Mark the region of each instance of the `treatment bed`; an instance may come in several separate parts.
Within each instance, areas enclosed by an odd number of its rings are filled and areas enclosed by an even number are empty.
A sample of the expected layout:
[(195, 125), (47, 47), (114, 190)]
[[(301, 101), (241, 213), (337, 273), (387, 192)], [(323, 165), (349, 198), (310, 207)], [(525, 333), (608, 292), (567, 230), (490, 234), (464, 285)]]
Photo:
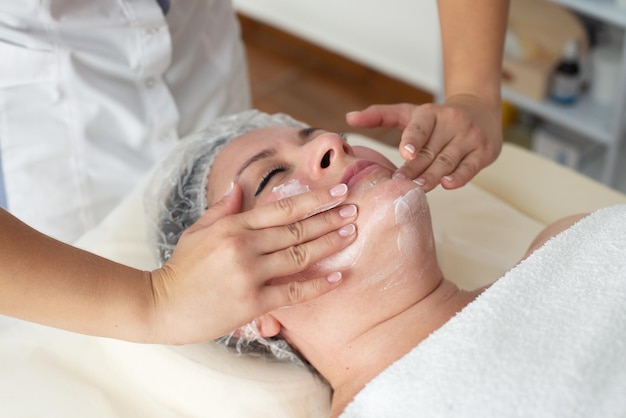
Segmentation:
[[(237, 357), (212, 343), (176, 347), (134, 344), (104, 338), (88, 337), (0, 316), (0, 416), (19, 417), (242, 417), (327, 417), (331, 393), (326, 386), (306, 371), (293, 365), (268, 362), (261, 359)], [(536, 234), (549, 223), (570, 214), (593, 211), (603, 207), (626, 203), (626, 196), (517, 146), (506, 144), (497, 162), (479, 174), (472, 183), (458, 190), (446, 191), (438, 188), (428, 194), (439, 258), (445, 275), (467, 289), (483, 286), (501, 277), (515, 266)], [(81, 238), (76, 245), (111, 259), (142, 269), (153, 269), (156, 262), (147, 244), (147, 224), (143, 209), (143, 191), (141, 185), (96, 228)], [(349, 143), (374, 147), (398, 164), (402, 162), (396, 149), (362, 136), (352, 135)], [(498, 364), (501, 371), (506, 369), (506, 364)], [(360, 416), (359, 410), (353, 409), (354, 416)]]

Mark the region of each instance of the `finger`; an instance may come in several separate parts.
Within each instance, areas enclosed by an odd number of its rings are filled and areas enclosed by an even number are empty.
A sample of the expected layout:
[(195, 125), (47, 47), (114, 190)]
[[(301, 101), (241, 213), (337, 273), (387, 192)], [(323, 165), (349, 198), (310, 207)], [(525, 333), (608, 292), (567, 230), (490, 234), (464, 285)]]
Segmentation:
[(478, 157), (476, 152), (472, 153), (464, 158), (453, 172), (448, 175), (442, 177), (441, 182), (442, 186), (446, 189), (455, 189), (463, 186), (469, 182), (483, 167), (487, 165), (482, 163)]
[[(459, 142), (454, 129), (436, 118), (435, 114), (431, 112), (424, 116), (427, 118), (432, 117), (432, 120), (426, 119), (424, 123), (433, 123), (429, 138), (426, 138), (425, 143), (421, 148), (417, 149), (415, 157), (407, 162), (394, 173), (394, 178), (407, 178), (412, 179), (426, 191), (430, 190), (438, 185), (442, 175), (450, 174), (462, 157), (462, 155), (457, 157), (452, 149), (447, 154), (443, 151), (455, 142), (463, 144), (463, 142)], [(452, 162), (452, 160), (456, 160), (454, 166), (449, 168), (446, 172), (445, 165)], [(436, 170), (431, 169), (434, 163)], [(443, 170), (444, 174), (438, 172)], [(469, 147), (466, 152), (470, 152)]]
[(450, 144), (440, 151), (435, 157), (431, 164), (427, 167), (425, 171), (416, 178), (416, 183), (420, 185), (425, 192), (429, 191), (436, 187), (441, 181), (444, 176), (449, 175), (455, 171), (467, 153), (472, 152), (464, 147), (458, 142)]
[(208, 227), (213, 224), (218, 220), (228, 215), (240, 213), (243, 201), (241, 188), (237, 183), (233, 182), (223, 197), (203, 214), (189, 229), (190, 232)]
[(346, 114), (346, 121), (351, 126), (359, 128), (390, 127), (403, 130), (410, 120), (412, 107), (407, 104), (395, 104), (393, 105), (372, 105), (363, 110), (359, 111), (350, 112)]
[(318, 238), (323, 235), (339, 229), (343, 226), (354, 221), (357, 215), (357, 207), (354, 205), (348, 205), (330, 210), (300, 221), (287, 225), (259, 230), (255, 235), (255, 239), (259, 244), (257, 250), (262, 254), (267, 254)]
[(393, 178), (401, 178), (414, 179), (415, 182), (422, 187), (427, 186), (432, 186), (437, 184), (432, 174), (427, 172), (443, 148), (442, 141), (437, 139), (438, 133), (434, 132), (428, 143), (420, 148), (413, 159), (407, 161), (393, 174)]
[(320, 237), (302, 244), (297, 244), (275, 252), (267, 254), (259, 259), (257, 266), (259, 277), (281, 277), (290, 275), (301, 272), (312, 265), (316, 262), (332, 255), (343, 249), (350, 244), (356, 239), (357, 233), (355, 224), (348, 224), (336, 231), (333, 231)]
[(460, 187), (464, 185), (469, 181), (483, 168), (495, 160), (499, 152), (497, 146), (492, 149), (487, 146), (480, 146), (485, 142), (476, 131), (471, 130), (462, 135), (458, 135), (440, 152), (424, 174), (417, 179), (417, 181), (423, 180), (429, 186), (435, 187), (438, 182), (448, 189)]
[(308, 301), (323, 295), (339, 286), (342, 281), (342, 277), (341, 273), (337, 272), (325, 277), (320, 277), (301, 282), (295, 281), (279, 285), (269, 285), (264, 287), (261, 293), (266, 305), (265, 311), (270, 311), (282, 307), (294, 305)]
[(341, 184), (331, 188), (313, 191), (279, 200), (266, 205), (261, 206), (242, 214), (243, 219), (251, 229), (259, 229), (290, 224), (306, 218), (323, 211), (328, 210), (338, 205), (347, 198), (348, 189), (346, 184)]
[(419, 107), (412, 113), (411, 118), (402, 133), (399, 148), (402, 157), (406, 160), (413, 160), (419, 156), (419, 153), (436, 131), (436, 116), (431, 106), (424, 105)]

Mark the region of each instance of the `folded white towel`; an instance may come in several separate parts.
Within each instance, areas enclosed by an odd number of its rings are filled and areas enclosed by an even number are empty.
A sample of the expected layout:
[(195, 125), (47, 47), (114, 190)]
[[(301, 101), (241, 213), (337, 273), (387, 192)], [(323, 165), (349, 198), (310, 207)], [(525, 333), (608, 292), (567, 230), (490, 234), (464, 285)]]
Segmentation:
[(345, 411), (342, 417), (550, 417), (626, 417), (626, 204), (597, 211), (549, 241), (493, 285), (478, 298), (404, 357), (389, 367), (363, 389)]

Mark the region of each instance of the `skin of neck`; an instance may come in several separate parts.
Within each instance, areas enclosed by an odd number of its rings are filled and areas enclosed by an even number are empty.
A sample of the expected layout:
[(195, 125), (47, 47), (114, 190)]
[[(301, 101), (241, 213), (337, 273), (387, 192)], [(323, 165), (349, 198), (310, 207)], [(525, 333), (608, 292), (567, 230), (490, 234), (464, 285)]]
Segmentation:
[(374, 325), (365, 332), (331, 347), (317, 348), (312, 346), (306, 355), (314, 367), (327, 379), (334, 391), (331, 412), (332, 417), (338, 416), (366, 384), (394, 362), (409, 352), (433, 332), (442, 326), (475, 298), (481, 291), (468, 292), (462, 291), (453, 283), (439, 276), (436, 287), (428, 294), (419, 300), (402, 308), (399, 312), (391, 315), (379, 323)]
[[(374, 328), (363, 338), (358, 339), (336, 356), (343, 356), (346, 362), (350, 359), (353, 363), (354, 371), (346, 370), (342, 373), (336, 373), (332, 378), (336, 389), (332, 406), (333, 416), (338, 415), (364, 386), (387, 367), (410, 351), (431, 334), (442, 326), (457, 313), (477, 297), (480, 291), (470, 292), (461, 291), (450, 281), (442, 280), (437, 288), (424, 299), (394, 317), (388, 319)], [(362, 343), (368, 347), (368, 355), (359, 358), (354, 355), (352, 348)], [(362, 347), (361, 352), (365, 351)]]

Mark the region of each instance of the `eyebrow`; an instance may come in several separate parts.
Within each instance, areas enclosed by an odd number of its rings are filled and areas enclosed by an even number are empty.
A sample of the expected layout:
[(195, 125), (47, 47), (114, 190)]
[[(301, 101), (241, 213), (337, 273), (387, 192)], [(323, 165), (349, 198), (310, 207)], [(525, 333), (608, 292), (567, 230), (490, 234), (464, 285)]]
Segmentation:
[[(244, 162), (236, 173), (236, 177), (238, 177), (251, 165), (259, 161), (276, 155), (276, 150), (271, 148), (267, 148), (262, 150)], [(308, 140), (313, 133), (321, 128), (309, 127), (308, 128), (304, 128), (298, 131), (298, 137), (304, 141)]]
[(244, 162), (237, 172), (235, 177), (239, 177), (249, 166), (258, 161), (274, 156), (276, 153), (276, 149), (264, 149), (250, 158)]
[(309, 128), (305, 128), (301, 129), (298, 133), (298, 136), (304, 141), (308, 140), (313, 133), (318, 130), (321, 130), (321, 128), (313, 127), (307, 127)]

